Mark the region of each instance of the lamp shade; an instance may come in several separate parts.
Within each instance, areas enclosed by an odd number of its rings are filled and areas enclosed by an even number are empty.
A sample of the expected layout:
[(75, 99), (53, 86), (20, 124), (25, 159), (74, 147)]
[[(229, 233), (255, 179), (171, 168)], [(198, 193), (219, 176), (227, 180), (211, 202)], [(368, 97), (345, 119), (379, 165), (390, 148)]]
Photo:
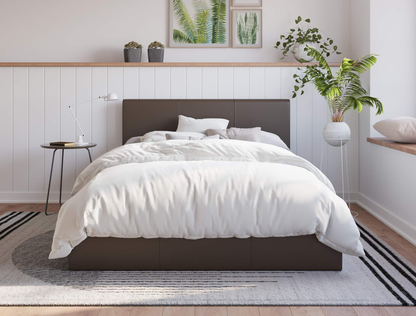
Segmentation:
[(109, 93), (106, 98), (108, 102), (109, 101), (115, 101), (119, 99), (116, 93)]

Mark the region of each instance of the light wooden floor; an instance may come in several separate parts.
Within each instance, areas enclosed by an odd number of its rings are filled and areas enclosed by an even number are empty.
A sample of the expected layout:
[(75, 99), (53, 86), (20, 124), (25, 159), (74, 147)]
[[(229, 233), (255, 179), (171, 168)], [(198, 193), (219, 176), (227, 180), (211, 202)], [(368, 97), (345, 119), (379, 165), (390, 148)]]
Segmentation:
[[(416, 307), (321, 307), (317, 306), (311, 307), (234, 307), (230, 306), (224, 307), (195, 307), (191, 306), (181, 307), (67, 307), (10, 307), (0, 306), (0, 316), (15, 316), (42, 315), (52, 316), (56, 315), (85, 316), (411, 316), (416, 315)], [(359, 220), (403, 256), (416, 265), (416, 247), (358, 206), (353, 204), (350, 208), (359, 213)], [(44, 205), (36, 204), (0, 204), (0, 215), (7, 212), (14, 211), (44, 211)], [(57, 211), (60, 206), (51, 204), (49, 211)]]

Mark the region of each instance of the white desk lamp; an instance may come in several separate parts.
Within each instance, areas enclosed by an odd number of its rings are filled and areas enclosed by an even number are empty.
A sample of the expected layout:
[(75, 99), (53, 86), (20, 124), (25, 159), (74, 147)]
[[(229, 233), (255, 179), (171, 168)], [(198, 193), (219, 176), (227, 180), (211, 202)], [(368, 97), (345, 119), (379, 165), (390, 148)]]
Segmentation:
[[(85, 135), (85, 134), (82, 129), (72, 108), (74, 105), (70, 106), (69, 107), (69, 108), (74, 118), (77, 125), (81, 132), (81, 135), (79, 135), (77, 142), (74, 144), (79, 145), (86, 145), (87, 143), (88, 142), (84, 142), (83, 138)], [(114, 101), (118, 100), (118, 98), (117, 94), (113, 93), (110, 93), (106, 96), (101, 96), (98, 98), (102, 98), (106, 101)]]

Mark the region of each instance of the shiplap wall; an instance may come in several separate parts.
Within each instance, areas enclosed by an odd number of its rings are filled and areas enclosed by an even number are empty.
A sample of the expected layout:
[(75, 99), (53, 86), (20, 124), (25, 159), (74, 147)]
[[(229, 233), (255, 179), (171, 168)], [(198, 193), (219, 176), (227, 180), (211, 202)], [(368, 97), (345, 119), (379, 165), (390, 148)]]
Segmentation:
[[(300, 70), (294, 67), (222, 67), (218, 68), (212, 67), (145, 67), (141, 68), (127, 67), (86, 67), (76, 68), (64, 67), (60, 68), (38, 67), (30, 68), (18, 67), (14, 68), (0, 67), (0, 102), (1, 106), (0, 125), (0, 202), (44, 202), (48, 183), (52, 151), (41, 149), (40, 144), (59, 140), (74, 141), (79, 133), (68, 107), (77, 103), (76, 114), (86, 135), (84, 139), (99, 144), (92, 151), (93, 159), (122, 144), (122, 99), (187, 99), (251, 99), (266, 99), (291, 98), (293, 86), (293, 75)], [(303, 96), (291, 100), (291, 149), (300, 156), (312, 162), (319, 168), (323, 152), (323, 171), (331, 180), (339, 192), (341, 188), (340, 174), (340, 149), (327, 146), (322, 140), (322, 130), (329, 118), (325, 100), (308, 85)], [(75, 150), (65, 152), (64, 179), (63, 183), (64, 199), (68, 197), (77, 176), (89, 162), (86, 150)], [(355, 113), (351, 113), (346, 119), (352, 130), (352, 139), (349, 144), (349, 162), (350, 192), (358, 192), (358, 118)], [(60, 154), (56, 155), (51, 200), (56, 202), (59, 180)], [(114, 102), (108, 102), (97, 98), (115, 91), (121, 100)]]

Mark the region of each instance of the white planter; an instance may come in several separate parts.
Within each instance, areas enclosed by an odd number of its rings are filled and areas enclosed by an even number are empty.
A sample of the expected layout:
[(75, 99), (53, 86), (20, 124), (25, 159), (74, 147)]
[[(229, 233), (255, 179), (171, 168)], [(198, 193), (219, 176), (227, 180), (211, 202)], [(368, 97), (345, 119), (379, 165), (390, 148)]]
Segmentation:
[(308, 46), (313, 47), (311, 48), (316, 48), (315, 43), (311, 42), (306, 42), (303, 44), (297, 43), (293, 46), (292, 51), (293, 55), (296, 60), (300, 62), (302, 59), (306, 62), (311, 62), (314, 58), (306, 54), (308, 53), (303, 50)]
[(323, 136), (326, 142), (330, 145), (336, 147), (340, 147), (342, 141), (342, 145), (345, 145), (349, 140), (351, 136), (351, 131), (348, 125), (344, 122), (329, 122), (331, 123), (327, 123), (323, 131)]

